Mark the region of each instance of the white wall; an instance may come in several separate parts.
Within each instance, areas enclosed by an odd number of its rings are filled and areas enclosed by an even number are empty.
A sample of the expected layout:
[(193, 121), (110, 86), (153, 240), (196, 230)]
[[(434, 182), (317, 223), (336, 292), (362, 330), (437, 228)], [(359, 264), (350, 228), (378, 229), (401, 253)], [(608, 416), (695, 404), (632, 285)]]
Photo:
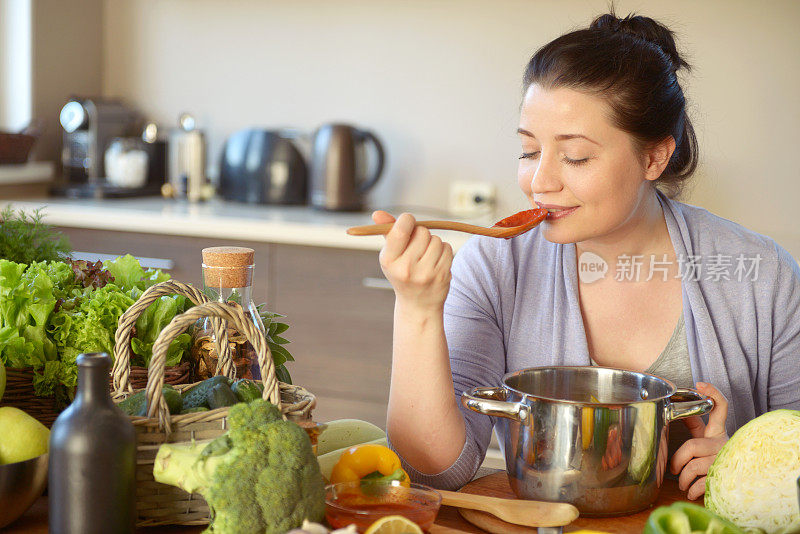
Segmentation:
[[(226, 136), (240, 128), (293, 126), (309, 131), (324, 121), (343, 120), (373, 129), (385, 140), (390, 158), (386, 174), (372, 196), (372, 206), (446, 206), (449, 180), (491, 180), (499, 186), (501, 213), (526, 207), (514, 184), (518, 151), (515, 132), (523, 67), (534, 51), (553, 37), (583, 25), (608, 8), (607, 0), (464, 0), (430, 1), (306, 0), (301, 2), (266, 0), (105, 0), (103, 16), (103, 94), (125, 97), (153, 118), (172, 126), (181, 111), (192, 111), (209, 135), (213, 169)], [(689, 200), (776, 238), (800, 257), (800, 227), (794, 222), (800, 191), (800, 166), (794, 159), (800, 145), (800, 31), (800, 1), (701, 1), (616, 0), (617, 13), (636, 11), (667, 22), (678, 34), (679, 44), (696, 68), (685, 84), (704, 160)]]
[(101, 82), (103, 62), (102, 0), (31, 0), (32, 16), (32, 47), (31, 102), (33, 119), (43, 119), (43, 135), (34, 146), (34, 158), (60, 162), (62, 139), (62, 129), (59, 123), (59, 112), (72, 95), (95, 96), (101, 94), (102, 86)]

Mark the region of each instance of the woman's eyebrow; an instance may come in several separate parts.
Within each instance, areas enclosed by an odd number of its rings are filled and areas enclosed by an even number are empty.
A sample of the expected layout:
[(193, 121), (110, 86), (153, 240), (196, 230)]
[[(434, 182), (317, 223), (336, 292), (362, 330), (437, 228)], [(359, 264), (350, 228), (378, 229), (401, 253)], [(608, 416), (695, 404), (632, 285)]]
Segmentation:
[[(595, 144), (599, 145), (601, 144), (581, 134), (560, 134), (555, 136), (555, 139), (560, 141), (563, 140), (567, 140), (579, 138), (584, 139)], [(534, 139), (536, 138), (532, 133), (522, 128), (518, 128), (517, 131), (518, 134), (530, 137)]]
[(583, 135), (579, 134), (560, 134), (555, 136), (556, 140), (568, 140), (578, 138), (584, 139), (595, 144), (599, 145), (599, 143)]

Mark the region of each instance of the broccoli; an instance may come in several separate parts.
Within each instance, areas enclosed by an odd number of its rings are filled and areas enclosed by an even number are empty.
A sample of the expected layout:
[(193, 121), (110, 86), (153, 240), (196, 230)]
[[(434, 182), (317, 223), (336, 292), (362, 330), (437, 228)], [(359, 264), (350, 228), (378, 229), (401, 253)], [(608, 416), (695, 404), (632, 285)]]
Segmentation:
[(212, 441), (187, 443), (165, 444), (158, 449), (153, 472), (156, 481), (181, 488), (188, 492), (202, 494), (211, 508), (213, 520), (206, 532), (222, 534), (284, 533), (301, 525), (304, 519), (320, 522), (324, 517), (324, 482), (307, 433), (295, 423), (282, 420), (279, 410), (270, 402), (259, 399), (248, 403), (239, 403), (230, 408), (228, 418), (229, 431)]

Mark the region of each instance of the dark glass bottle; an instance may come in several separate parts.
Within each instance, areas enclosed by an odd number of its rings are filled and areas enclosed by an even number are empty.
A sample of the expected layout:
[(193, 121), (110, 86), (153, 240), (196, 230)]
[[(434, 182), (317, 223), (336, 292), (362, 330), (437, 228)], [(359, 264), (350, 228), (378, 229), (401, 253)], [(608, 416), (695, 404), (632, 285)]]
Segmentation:
[(56, 420), (51, 430), (49, 457), (49, 530), (53, 534), (133, 533), (135, 525), (135, 491), (136, 441), (134, 428), (128, 417), (111, 401), (109, 393), (109, 374), (111, 359), (104, 352), (78, 355), (78, 388), (74, 401)]

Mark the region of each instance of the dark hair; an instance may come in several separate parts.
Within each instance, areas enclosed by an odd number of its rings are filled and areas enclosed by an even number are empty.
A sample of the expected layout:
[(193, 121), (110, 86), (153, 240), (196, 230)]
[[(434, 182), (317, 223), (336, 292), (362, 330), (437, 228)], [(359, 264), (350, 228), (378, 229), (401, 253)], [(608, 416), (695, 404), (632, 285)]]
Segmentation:
[(605, 98), (611, 107), (615, 125), (633, 136), (641, 149), (671, 136), (675, 139), (676, 148), (662, 175), (656, 181), (656, 185), (672, 198), (678, 195), (684, 183), (695, 171), (698, 160), (698, 147), (695, 132), (687, 115), (685, 98), (675, 73), (683, 67), (690, 71), (690, 66), (678, 53), (672, 31), (651, 18), (633, 15), (620, 19), (613, 12), (597, 17), (588, 28), (571, 32), (555, 39), (538, 50), (527, 65), (523, 81), (525, 91), (532, 83), (548, 88), (565, 87), (588, 92)]

